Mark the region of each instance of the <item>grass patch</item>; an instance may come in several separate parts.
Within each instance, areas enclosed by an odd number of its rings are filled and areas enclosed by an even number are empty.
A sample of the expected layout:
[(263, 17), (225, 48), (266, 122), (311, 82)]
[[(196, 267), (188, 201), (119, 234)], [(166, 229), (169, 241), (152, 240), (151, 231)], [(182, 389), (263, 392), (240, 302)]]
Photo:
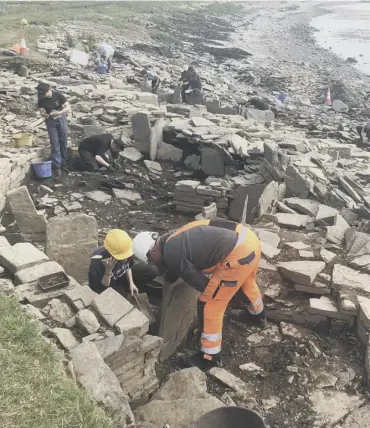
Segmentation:
[(12, 3), (8, 3), (8, 12), (4, 15), (0, 15), (0, 47), (9, 47), (19, 42), (19, 36), (22, 31), (21, 20), (24, 18), (28, 20), (29, 25), (25, 30), (26, 41), (31, 48), (35, 48), (38, 37), (42, 34), (46, 34), (51, 31), (53, 23), (64, 21), (87, 21), (91, 23), (105, 24), (109, 27), (119, 30), (123, 28), (125, 24), (139, 18), (137, 23), (155, 14), (159, 14), (169, 11), (179, 10), (187, 6), (181, 2), (155, 2), (145, 1), (123, 2), (83, 2), (85, 1), (73, 2), (64, 1), (62, 2), (34, 2)]
[(119, 425), (106, 415), (103, 410), (92, 402), (85, 391), (79, 388), (69, 379), (64, 374), (61, 360), (63, 355), (53, 346), (44, 340), (40, 333), (37, 325), (21, 308), (18, 302), (13, 298), (0, 297), (0, 412), (1, 428), (118, 428)]

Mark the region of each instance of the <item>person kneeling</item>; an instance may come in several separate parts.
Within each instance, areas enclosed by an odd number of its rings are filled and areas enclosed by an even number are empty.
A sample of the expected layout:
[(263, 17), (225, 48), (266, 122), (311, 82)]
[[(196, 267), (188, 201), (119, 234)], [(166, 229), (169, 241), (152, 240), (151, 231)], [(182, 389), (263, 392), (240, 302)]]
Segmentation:
[(99, 294), (103, 292), (106, 288), (111, 287), (124, 296), (128, 292), (132, 295), (145, 290), (147, 283), (153, 281), (158, 275), (158, 270), (155, 266), (146, 264), (141, 262), (135, 264), (133, 255), (132, 240), (125, 231), (118, 229), (113, 229), (108, 232), (104, 241), (104, 245), (96, 249), (92, 256), (88, 275), (90, 288)]
[(124, 143), (119, 139), (114, 139), (112, 134), (103, 134), (99, 135), (94, 135), (86, 138), (80, 142), (78, 150), (82, 161), (82, 169), (89, 171), (97, 170), (102, 167), (108, 168), (112, 167), (108, 153), (110, 153), (113, 160), (118, 158), (119, 152), (124, 149)]

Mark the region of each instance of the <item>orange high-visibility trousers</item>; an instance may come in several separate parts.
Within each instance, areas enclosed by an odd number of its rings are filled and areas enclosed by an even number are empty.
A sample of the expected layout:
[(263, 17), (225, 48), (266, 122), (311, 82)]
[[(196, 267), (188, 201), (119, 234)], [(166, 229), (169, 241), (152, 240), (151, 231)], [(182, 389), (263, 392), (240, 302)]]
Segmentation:
[(212, 273), (211, 278), (206, 288), (199, 298), (198, 307), (198, 314), (200, 325), (202, 329), (201, 342), (201, 351), (209, 355), (217, 354), (221, 351), (223, 319), (226, 308), (232, 298), (240, 288), (250, 301), (248, 308), (251, 314), (259, 315), (264, 309), (261, 293), (256, 282), (256, 276), (261, 255), (261, 246), (258, 237), (249, 229), (239, 224), (236, 229), (238, 236), (238, 241), (235, 247), (229, 255), (216, 266), (206, 270), (202, 273)]

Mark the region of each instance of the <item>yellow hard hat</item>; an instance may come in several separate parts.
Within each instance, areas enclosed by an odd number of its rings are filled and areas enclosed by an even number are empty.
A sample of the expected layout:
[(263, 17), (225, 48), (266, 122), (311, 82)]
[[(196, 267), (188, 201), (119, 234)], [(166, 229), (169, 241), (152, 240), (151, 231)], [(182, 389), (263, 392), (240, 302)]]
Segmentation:
[(113, 229), (108, 232), (104, 241), (104, 247), (111, 255), (113, 257), (118, 260), (125, 260), (133, 255), (132, 240), (128, 234), (124, 231), (119, 229)]

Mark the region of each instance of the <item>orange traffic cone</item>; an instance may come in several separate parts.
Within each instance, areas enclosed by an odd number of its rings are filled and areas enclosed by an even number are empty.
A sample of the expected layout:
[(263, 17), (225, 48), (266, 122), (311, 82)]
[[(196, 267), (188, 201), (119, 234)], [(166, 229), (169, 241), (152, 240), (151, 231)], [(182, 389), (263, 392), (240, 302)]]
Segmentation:
[(325, 103), (327, 106), (331, 106), (332, 105), (331, 94), (330, 87), (328, 87), (328, 89), (326, 97)]
[(20, 55), (24, 55), (28, 53), (28, 48), (27, 48), (25, 39), (24, 34), (21, 34), (20, 52)]

